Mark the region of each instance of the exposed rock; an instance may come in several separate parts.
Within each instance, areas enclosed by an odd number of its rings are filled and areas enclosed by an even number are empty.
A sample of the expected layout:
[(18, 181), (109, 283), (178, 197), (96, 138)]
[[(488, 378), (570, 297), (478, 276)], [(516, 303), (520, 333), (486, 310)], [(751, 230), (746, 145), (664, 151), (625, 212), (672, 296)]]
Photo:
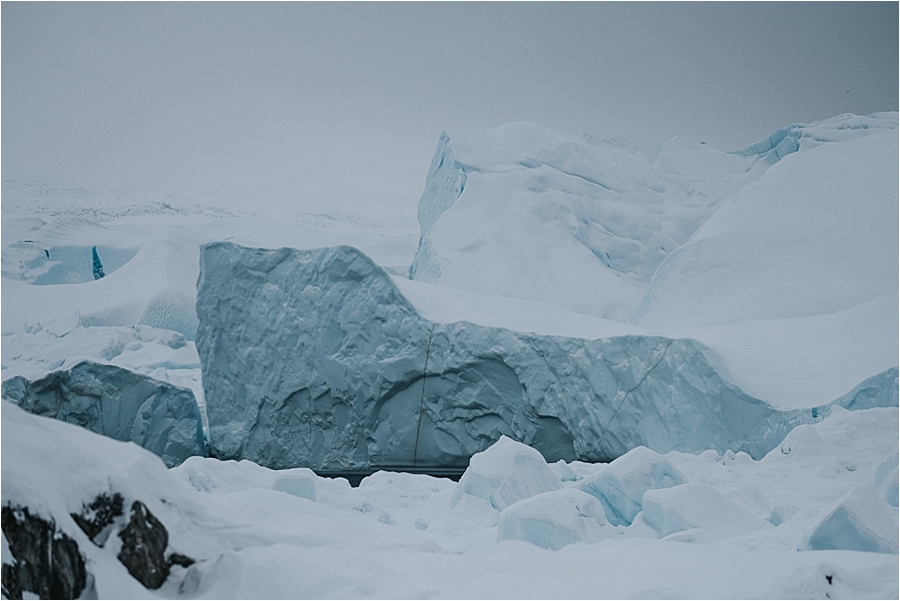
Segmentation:
[(118, 534), (122, 541), (122, 548), (117, 558), (125, 565), (131, 575), (148, 589), (158, 589), (168, 577), (171, 565), (164, 555), (168, 542), (168, 533), (163, 525), (147, 508), (141, 501), (134, 501), (131, 507), (131, 516), (127, 526)]
[(2, 565), (3, 596), (10, 599), (22, 599), (25, 592), (36, 594), (42, 599), (74, 599), (79, 597), (86, 586), (87, 576), (84, 560), (74, 539), (58, 530), (55, 523), (30, 513), (27, 507), (3, 506), (2, 511), (2, 529), (15, 563)]
[(31, 413), (72, 423), (121, 441), (132, 441), (160, 456), (171, 467), (194, 455), (206, 456), (206, 447), (199, 407), (191, 391), (115, 366), (84, 361), (67, 370), (56, 371), (32, 382), (18, 375), (3, 382), (2, 392), (4, 396)]
[(80, 514), (71, 514), (73, 519), (95, 544), (102, 547), (107, 539), (116, 517), (123, 515), (123, 499), (120, 493), (109, 494), (103, 492), (89, 505), (84, 506)]

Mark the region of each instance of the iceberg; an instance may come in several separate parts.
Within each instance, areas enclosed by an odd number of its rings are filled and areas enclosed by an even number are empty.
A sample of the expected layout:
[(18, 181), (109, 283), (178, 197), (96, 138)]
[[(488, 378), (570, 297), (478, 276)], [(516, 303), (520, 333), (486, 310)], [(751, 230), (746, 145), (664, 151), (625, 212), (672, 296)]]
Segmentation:
[(749, 512), (705, 484), (699, 483), (687, 483), (668, 488), (649, 490), (645, 493), (642, 502), (644, 520), (663, 537), (682, 531), (697, 529), (701, 530), (714, 540), (734, 537), (758, 530), (770, 529), (774, 526), (768, 521)]
[(610, 533), (602, 505), (592, 496), (572, 488), (568, 488), (539, 494), (520, 501), (501, 512), (498, 523), (498, 542), (509, 540), (523, 540), (543, 548), (555, 550), (567, 545), (581, 542), (592, 543), (608, 538)]
[[(895, 319), (898, 265), (897, 254), (884, 250), (898, 247), (897, 130), (867, 130), (868, 135), (840, 143), (822, 144), (786, 157), (769, 169), (755, 185), (747, 187), (723, 205), (694, 234), (689, 241), (668, 255), (656, 270), (634, 317), (635, 323), (651, 326), (714, 326), (759, 320), (799, 318), (836, 313), (884, 298), (892, 298), (892, 311), (884, 313), (882, 320)], [(890, 327), (889, 323), (868, 325), (876, 336), (877, 327)]]
[(450, 501), (456, 506), (463, 494), (469, 494), (487, 501), (493, 508), (502, 511), (514, 504), (542, 493), (555, 491), (562, 487), (560, 480), (551, 470), (541, 455), (534, 449), (503, 436), (487, 450), (472, 456), (469, 466), (464, 473)]
[[(504, 436), (534, 447), (548, 460), (609, 461), (640, 445), (658, 452), (701, 452), (706, 449), (744, 451), (759, 459), (776, 446), (794, 426), (814, 421), (827, 407), (781, 411), (743, 391), (718, 372), (709, 350), (694, 340), (632, 334), (591, 340), (518, 331), (463, 322), (439, 323), (424, 318), (383, 269), (355, 248), (344, 246), (312, 250), (252, 249), (221, 241), (203, 246), (197, 297), (197, 342), (213, 453), (221, 459), (248, 459), (271, 468), (309, 467), (316, 470), (465, 468), (469, 458)], [(896, 394), (887, 394), (883, 402), (896, 403)]]
[(131, 441), (161, 457), (169, 467), (178, 465), (190, 456), (207, 456), (200, 411), (192, 392), (116, 366), (83, 361), (69, 369), (54, 372), (33, 382), (19, 375), (2, 382), (2, 396), (28, 412), (78, 425), (97, 433), (122, 441)]
[(650, 490), (677, 486), (687, 482), (686, 477), (664, 457), (645, 447), (637, 447), (609, 464), (605, 469), (577, 484), (577, 488), (597, 498), (603, 505), (607, 519), (614, 525), (630, 525), (642, 508), (642, 501), (645, 493)]
[(897, 525), (885, 505), (871, 485), (865, 484), (855, 487), (820, 515), (818, 522), (805, 536), (798, 549), (802, 551), (815, 550), (838, 549), (894, 554), (898, 554), (898, 540)]
[[(897, 131), (897, 113), (880, 113), (864, 117), (851, 115), (779, 129), (760, 143), (732, 153), (721, 152), (687, 139), (677, 138), (665, 143), (647, 143), (625, 138), (599, 139), (556, 132), (536, 124), (514, 123), (487, 130), (472, 128), (441, 133), (418, 206), (419, 246), (409, 272), (410, 279), (482, 293), (544, 302), (582, 313), (628, 322), (640, 305), (642, 314), (649, 311), (643, 300), (658, 267), (740, 192), (763, 177), (773, 165), (794, 154), (811, 154), (821, 146), (844, 147), (860, 138)], [(881, 170), (890, 178), (895, 170)]]

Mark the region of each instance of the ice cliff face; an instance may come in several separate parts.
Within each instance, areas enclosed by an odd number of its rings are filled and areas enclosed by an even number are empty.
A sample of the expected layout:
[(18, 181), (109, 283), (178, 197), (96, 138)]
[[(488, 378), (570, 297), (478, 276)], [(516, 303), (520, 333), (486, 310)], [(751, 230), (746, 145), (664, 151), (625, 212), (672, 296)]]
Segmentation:
[(180, 464), (188, 457), (197, 455), (206, 456), (206, 447), (199, 408), (191, 391), (119, 367), (84, 361), (67, 370), (54, 372), (41, 379), (30, 381), (18, 375), (3, 382), (2, 395), (29, 412), (74, 424), (121, 441), (134, 442), (161, 457), (169, 467)]
[[(657, 451), (743, 450), (758, 458), (773, 448), (794, 425), (815, 419), (818, 410), (779, 411), (746, 393), (719, 374), (707, 348), (692, 340), (647, 336), (629, 336), (592, 340), (518, 332), (466, 323), (436, 323), (423, 319), (383, 270), (357, 250), (346, 246), (305, 251), (249, 249), (226, 242), (202, 247), (197, 312), (200, 322), (197, 338), (213, 450), (221, 458), (247, 459), (272, 468), (303, 466), (326, 470), (372, 467), (464, 467), (470, 457), (505, 435), (538, 449), (548, 460), (609, 460), (641, 444)], [(896, 394), (874, 395), (874, 405), (896, 403)], [(884, 376), (896, 386), (896, 370)]]
[(514, 123), (490, 130), (469, 129), (442, 133), (419, 205), (420, 242), (409, 278), (492, 295), (516, 297), (556, 305), (569, 310), (624, 321), (630, 319), (643, 298), (658, 266), (739, 191), (758, 180), (769, 167), (791, 154), (896, 129), (897, 113), (881, 113), (865, 117), (846, 115), (807, 125), (794, 125), (778, 130), (761, 142), (735, 153), (724, 153), (679, 137), (666, 143), (644, 143), (622, 138), (604, 140), (566, 135), (532, 124)]

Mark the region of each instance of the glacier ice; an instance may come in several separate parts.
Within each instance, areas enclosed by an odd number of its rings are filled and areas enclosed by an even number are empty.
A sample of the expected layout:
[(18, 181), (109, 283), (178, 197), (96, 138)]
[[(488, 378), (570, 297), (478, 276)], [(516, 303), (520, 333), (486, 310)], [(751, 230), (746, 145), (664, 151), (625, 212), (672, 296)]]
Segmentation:
[(612, 462), (606, 467), (593, 476), (585, 479), (577, 484), (577, 488), (599, 499), (605, 510), (607, 518), (613, 525), (630, 525), (636, 516), (642, 509), (642, 499), (648, 490), (670, 487), (686, 483), (686, 477), (664, 457), (645, 447), (637, 447)]
[(741, 190), (760, 179), (770, 167), (789, 155), (896, 130), (897, 113), (882, 113), (864, 117), (848, 115), (810, 124), (797, 124), (776, 131), (764, 141), (740, 151), (726, 154), (681, 137), (659, 145), (619, 137), (605, 140), (559, 133), (535, 124), (511, 123), (488, 131), (474, 128), (441, 133), (419, 204), (420, 245), (409, 271), (409, 278), (492, 295), (516, 297), (556, 305), (573, 311), (627, 321), (641, 303), (657, 267)]
[(34, 381), (18, 376), (5, 380), (2, 386), (3, 396), (29, 412), (74, 424), (121, 441), (132, 441), (161, 457), (169, 467), (177, 465), (190, 456), (207, 454), (199, 408), (191, 391), (115, 366), (83, 361), (70, 369), (57, 371)]
[(897, 524), (873, 487), (867, 483), (855, 487), (830, 507), (824, 510), (817, 523), (805, 536), (798, 550), (815, 550), (838, 549), (898, 554), (898, 539)]
[(198, 342), (212, 449), (222, 459), (249, 459), (271, 468), (304, 467), (329, 471), (362, 468), (404, 468), (465, 467), (469, 457), (505, 436), (535, 447), (548, 460), (608, 461), (642, 444), (656, 451), (742, 450), (757, 458), (774, 448), (795, 425), (812, 421), (828, 407), (781, 411), (749, 395), (718, 373), (707, 349), (694, 340), (632, 335), (593, 340), (521, 332), (463, 322), (439, 323), (424, 319), (381, 268), (356, 249), (344, 246), (310, 250), (246, 248), (224, 241), (203, 246), (197, 296)]
[(501, 436), (499, 440), (484, 451), (472, 456), (468, 467), (462, 476), (451, 500), (453, 504), (458, 503), (463, 494), (468, 494), (488, 501), (492, 507), (501, 511), (522, 500), (530, 498), (541, 493), (558, 490), (562, 486), (560, 480), (550, 469), (541, 454), (529, 446), (516, 442), (505, 436)]
[(738, 536), (757, 530), (768, 529), (774, 527), (770, 522), (744, 509), (707, 485), (700, 483), (686, 483), (671, 487), (649, 490), (645, 493), (642, 502), (644, 520), (664, 537), (674, 533), (690, 529), (700, 529), (715, 540)]
[(898, 496), (900, 496), (900, 491), (898, 491), (898, 453), (894, 453), (882, 462), (876, 470), (875, 485), (879, 495), (885, 502), (894, 507), (898, 507)]
[(556, 550), (570, 544), (582, 542), (591, 543), (608, 538), (610, 534), (603, 507), (597, 499), (572, 487), (559, 490), (541, 493), (519, 501), (503, 510), (499, 516), (497, 538), (498, 542), (506, 540), (523, 540), (544, 548)]

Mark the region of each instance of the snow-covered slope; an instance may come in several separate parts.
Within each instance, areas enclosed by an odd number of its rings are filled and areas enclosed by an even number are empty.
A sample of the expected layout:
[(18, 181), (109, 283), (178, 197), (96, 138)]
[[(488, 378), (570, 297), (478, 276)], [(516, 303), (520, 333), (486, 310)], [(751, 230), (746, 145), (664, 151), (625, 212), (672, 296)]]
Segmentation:
[[(30, 415), (5, 402), (2, 407), (2, 476), (4, 588), (22, 571), (31, 533), (37, 531), (55, 560), (56, 575), (82, 571), (81, 595), (99, 598), (294, 598), (318, 597), (587, 598), (897, 598), (897, 511), (874, 492), (882, 466), (892, 460), (896, 476), (897, 409), (840, 412), (797, 430), (759, 462), (741, 453), (658, 456), (639, 448), (609, 465), (545, 464), (535, 451), (506, 439), (474, 458), (461, 482), (380, 471), (355, 488), (302, 469), (274, 471), (251, 464), (195, 458), (170, 471), (150, 452), (60, 422)], [(629, 525), (606, 521), (602, 503), (624, 503), (635, 497), (637, 511)], [(30, 556), (34, 583), (22, 590), (36, 590), (54, 572), (43, 558)], [(678, 472), (683, 484), (645, 478), (662, 461)]]
[[(831, 145), (897, 129), (895, 112), (863, 117), (848, 115), (808, 125), (795, 125), (779, 130), (758, 144), (736, 153), (722, 153), (683, 138), (657, 145), (620, 138), (602, 140), (566, 135), (532, 124), (511, 124), (491, 130), (468, 129), (441, 135), (417, 213), (421, 230), (417, 254), (409, 278), (492, 295), (502, 295), (553, 304), (573, 311), (622, 320), (631, 318), (659, 264), (683, 243), (732, 196), (761, 177), (771, 165), (799, 150), (801, 154), (820, 145)], [(801, 187), (807, 175), (801, 172), (793, 182)], [(887, 193), (880, 179), (878, 193)]]
[(753, 320), (792, 318), (836, 313), (887, 296), (896, 302), (898, 286), (898, 249), (898, 136), (896, 130), (836, 144), (827, 144), (787, 156), (766, 172), (759, 182), (743, 190), (706, 221), (688, 242), (670, 254), (657, 270), (634, 320), (640, 324), (664, 327), (676, 325), (721, 325)]

